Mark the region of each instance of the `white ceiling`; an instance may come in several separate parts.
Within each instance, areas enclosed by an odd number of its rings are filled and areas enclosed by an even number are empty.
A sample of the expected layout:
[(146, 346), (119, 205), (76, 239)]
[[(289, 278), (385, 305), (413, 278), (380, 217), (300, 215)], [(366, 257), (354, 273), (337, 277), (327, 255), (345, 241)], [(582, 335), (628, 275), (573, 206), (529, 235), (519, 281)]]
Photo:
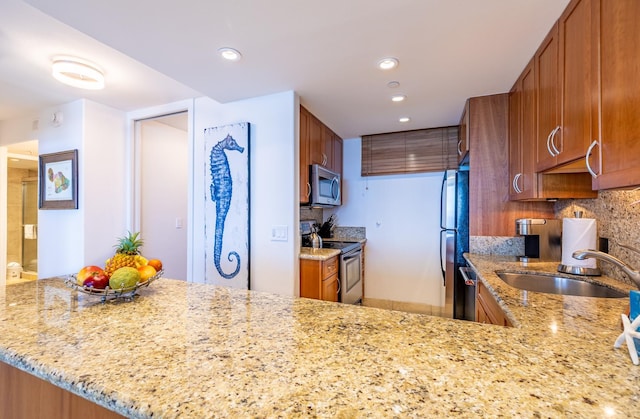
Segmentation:
[[(288, 90), (299, 92), (303, 104), (345, 139), (366, 134), (457, 124), (466, 97), (507, 92), (569, 0), (325, 0), (321, 2), (305, 0), (216, 0), (167, 1), (147, 0), (27, 0), (31, 4), (64, 24), (17, 0), (2, 0), (0, 7), (0, 121), (43, 107), (83, 97), (125, 110), (161, 104), (203, 94), (223, 103)], [(57, 84), (48, 74), (51, 56), (60, 54), (75, 55), (100, 64), (105, 70), (107, 89), (97, 92), (83, 92)], [(215, 51), (225, 45), (240, 49), (244, 58), (237, 63), (221, 62)], [(384, 56), (398, 57), (401, 66), (385, 73), (374, 66)], [(408, 95), (404, 103), (391, 103), (390, 96), (396, 93)], [(412, 117), (408, 124), (397, 123), (399, 115)], [(388, 81), (400, 81), (400, 88), (388, 89)]]

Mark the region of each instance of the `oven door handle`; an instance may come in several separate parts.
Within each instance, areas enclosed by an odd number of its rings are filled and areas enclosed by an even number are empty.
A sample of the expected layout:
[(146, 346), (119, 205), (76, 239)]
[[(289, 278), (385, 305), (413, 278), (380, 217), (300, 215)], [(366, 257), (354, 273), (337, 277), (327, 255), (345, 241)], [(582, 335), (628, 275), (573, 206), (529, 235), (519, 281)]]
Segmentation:
[(359, 258), (360, 256), (360, 252), (356, 252), (358, 253), (354, 255), (344, 256), (342, 258), (345, 262), (352, 259)]

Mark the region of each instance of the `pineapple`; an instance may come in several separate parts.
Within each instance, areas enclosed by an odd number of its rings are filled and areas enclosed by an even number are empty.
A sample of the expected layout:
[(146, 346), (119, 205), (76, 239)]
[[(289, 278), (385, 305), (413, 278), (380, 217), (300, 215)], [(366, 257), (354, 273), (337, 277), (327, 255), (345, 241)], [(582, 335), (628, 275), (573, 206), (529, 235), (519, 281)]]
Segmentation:
[(138, 238), (140, 233), (139, 232), (133, 233), (128, 232), (128, 235), (118, 239), (118, 244), (114, 246), (116, 248), (116, 252), (113, 257), (112, 257), (106, 261), (105, 271), (109, 277), (118, 269), (122, 267), (131, 267), (136, 268), (136, 257), (140, 254), (139, 249), (143, 244), (142, 240)]

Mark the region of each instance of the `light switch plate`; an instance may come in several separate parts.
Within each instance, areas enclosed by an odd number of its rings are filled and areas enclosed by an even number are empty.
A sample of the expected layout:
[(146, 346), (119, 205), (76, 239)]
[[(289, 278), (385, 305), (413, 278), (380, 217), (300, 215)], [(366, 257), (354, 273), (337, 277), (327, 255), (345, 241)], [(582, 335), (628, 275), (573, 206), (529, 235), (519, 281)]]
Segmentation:
[(271, 241), (288, 241), (288, 227), (285, 225), (273, 225), (271, 231)]

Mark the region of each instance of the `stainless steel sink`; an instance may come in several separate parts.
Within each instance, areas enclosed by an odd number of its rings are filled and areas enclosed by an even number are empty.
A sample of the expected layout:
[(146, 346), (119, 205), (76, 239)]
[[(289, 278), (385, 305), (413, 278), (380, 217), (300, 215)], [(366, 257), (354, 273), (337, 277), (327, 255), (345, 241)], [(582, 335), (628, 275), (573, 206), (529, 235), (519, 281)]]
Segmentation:
[(544, 293), (578, 296), (608, 298), (619, 298), (628, 297), (628, 294), (605, 286), (576, 279), (542, 274), (524, 274), (508, 272), (495, 272), (503, 281), (509, 285), (522, 290)]

